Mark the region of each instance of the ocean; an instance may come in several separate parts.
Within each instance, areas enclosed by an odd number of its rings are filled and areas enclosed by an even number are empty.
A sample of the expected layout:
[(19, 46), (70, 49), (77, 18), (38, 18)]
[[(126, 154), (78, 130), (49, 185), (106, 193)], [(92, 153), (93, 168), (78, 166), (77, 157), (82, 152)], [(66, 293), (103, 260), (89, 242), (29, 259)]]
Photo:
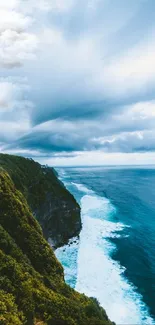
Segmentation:
[(97, 167), (57, 168), (58, 173), (60, 178), (68, 189), (75, 197), (81, 207), (82, 229), (79, 238), (73, 238), (67, 245), (56, 250), (57, 257), (64, 266), (66, 282), (78, 291), (92, 297), (96, 297), (100, 303), (105, 309), (110, 319), (120, 325), (138, 325), (155, 324), (155, 167), (134, 167)]

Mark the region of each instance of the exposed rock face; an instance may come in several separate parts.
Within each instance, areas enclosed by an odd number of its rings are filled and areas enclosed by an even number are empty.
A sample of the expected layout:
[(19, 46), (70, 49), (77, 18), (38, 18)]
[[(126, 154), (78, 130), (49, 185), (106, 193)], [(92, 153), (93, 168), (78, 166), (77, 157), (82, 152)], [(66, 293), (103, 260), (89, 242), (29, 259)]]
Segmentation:
[[(74, 233), (79, 232), (81, 225), (80, 220), (80, 209), (73, 197), (58, 180), (53, 170), (48, 168), (44, 168), (32, 161), (23, 158), (4, 155), (0, 155), (0, 324), (5, 325), (96, 325), (112, 325), (107, 316), (105, 311), (101, 308), (96, 300), (92, 298), (88, 298), (69, 287), (64, 281), (64, 277), (63, 268), (56, 258), (52, 249), (44, 237), (42, 231), (41, 227), (31, 211), (31, 206), (42, 223), (47, 222), (47, 226), (43, 229), (47, 238), (50, 234), (57, 244), (66, 240)], [(58, 220), (53, 225), (52, 220)], [(42, 218), (42, 211), (44, 214)], [(49, 219), (50, 227), (48, 224)]]
[(42, 166), (30, 159), (26, 159), (21, 157), (0, 154), (0, 165), (8, 171), (16, 186), (25, 196), (36, 218), (39, 222), (43, 230), (44, 235), (46, 239), (50, 239), (53, 247), (57, 247), (63, 245), (71, 238), (78, 235), (81, 229), (80, 207), (74, 198), (65, 187), (62, 182), (58, 179), (57, 174), (54, 169), (46, 166)]
[(81, 229), (80, 209), (76, 202), (68, 198), (68, 200), (62, 197), (59, 198), (49, 193), (48, 192), (45, 202), (40, 206), (38, 210), (35, 211), (36, 217), (41, 225), (42, 227), (45, 238), (49, 239), (53, 247), (57, 247), (67, 243), (68, 240), (74, 236), (78, 235)]

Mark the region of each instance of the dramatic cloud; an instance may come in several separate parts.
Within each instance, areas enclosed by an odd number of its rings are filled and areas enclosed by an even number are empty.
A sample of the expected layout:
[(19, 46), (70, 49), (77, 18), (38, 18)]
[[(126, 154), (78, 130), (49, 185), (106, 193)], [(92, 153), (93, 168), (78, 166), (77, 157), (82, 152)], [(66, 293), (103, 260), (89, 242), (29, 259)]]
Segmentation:
[(117, 161), (117, 155), (135, 155), (139, 154), (142, 162), (146, 161), (146, 155), (150, 164), (154, 158), (155, 147), (154, 142), (155, 136), (155, 34), (154, 12), (155, 8), (154, 0), (132, 0), (127, 3), (122, 0), (113, 1), (109, 0), (63, 0), (38, 0), (8, 0), (4, 1), (0, 0), (0, 65), (1, 69), (0, 90), (0, 150), (36, 157), (54, 157), (54, 163), (75, 162), (79, 163), (85, 160), (84, 156), (100, 155), (108, 161), (107, 155)]
[(0, 56), (0, 67), (6, 67), (11, 68), (20, 66), (22, 64), (27, 60), (34, 58), (34, 52), (37, 46), (37, 37), (32, 33), (26, 31), (31, 26), (32, 22), (32, 18), (27, 15), (20, 12), (18, 6), (19, 5), (17, 1), (5, 1), (5, 3), (0, 1)]
[(26, 99), (25, 95), (28, 91), (28, 87), (25, 80), (21, 79), (13, 79), (5, 78), (0, 80), (0, 91), (1, 89), (0, 96), (0, 144), (1, 150), (7, 145), (8, 145), (20, 137), (23, 133), (27, 132), (30, 127), (30, 120), (28, 112), (32, 110), (33, 104), (27, 99)]

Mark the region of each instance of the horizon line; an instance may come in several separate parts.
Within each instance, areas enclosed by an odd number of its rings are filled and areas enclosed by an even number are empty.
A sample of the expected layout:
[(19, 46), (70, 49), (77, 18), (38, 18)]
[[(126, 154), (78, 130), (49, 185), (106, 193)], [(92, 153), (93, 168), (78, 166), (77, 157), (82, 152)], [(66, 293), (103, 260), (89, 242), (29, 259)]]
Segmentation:
[(86, 167), (84, 168), (91, 167), (148, 167), (146, 166), (152, 167), (150, 166), (155, 167), (155, 164), (119, 164), (121, 165), (117, 164), (110, 165), (107, 164), (105, 165), (56, 165), (50, 166), (56, 168), (61, 168), (65, 167), (66, 168), (72, 168), (76, 167), (75, 168), (79, 167), (80, 169), (80, 167), (82, 168)]

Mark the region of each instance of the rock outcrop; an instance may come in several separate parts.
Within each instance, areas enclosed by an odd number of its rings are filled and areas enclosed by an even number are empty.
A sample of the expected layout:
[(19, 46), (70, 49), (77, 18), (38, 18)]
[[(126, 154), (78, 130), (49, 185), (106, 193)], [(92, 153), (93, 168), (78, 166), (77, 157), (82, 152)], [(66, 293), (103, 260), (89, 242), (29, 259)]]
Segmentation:
[[(73, 234), (79, 232), (81, 225), (79, 218), (79, 207), (75, 200), (58, 180), (53, 170), (48, 168), (42, 168), (39, 164), (27, 159), (5, 155), (0, 155), (0, 325), (112, 325), (107, 316), (105, 311), (101, 308), (96, 300), (80, 294), (71, 288), (65, 283), (63, 268), (56, 258), (52, 249), (44, 237), (54, 236), (53, 237), (57, 245), (65, 241)], [(46, 219), (47, 225), (44, 229), (44, 236), (40, 225), (32, 213), (31, 209), (35, 212), (42, 225)], [(53, 218), (59, 219), (58, 223), (52, 223)], [(50, 213), (47, 212), (50, 205)], [(55, 212), (51, 211), (53, 206)], [(41, 215), (43, 210), (44, 216)], [(48, 224), (49, 217), (50, 227)]]
[(17, 189), (20, 190), (25, 197), (32, 211), (42, 228), (44, 235), (47, 240), (50, 238), (50, 242), (56, 247), (63, 245), (71, 238), (78, 235), (81, 229), (80, 207), (74, 198), (69, 192), (58, 178), (54, 169), (46, 166), (42, 166), (31, 159), (26, 159), (22, 157), (0, 154), (0, 166), (6, 170), (12, 178)]

